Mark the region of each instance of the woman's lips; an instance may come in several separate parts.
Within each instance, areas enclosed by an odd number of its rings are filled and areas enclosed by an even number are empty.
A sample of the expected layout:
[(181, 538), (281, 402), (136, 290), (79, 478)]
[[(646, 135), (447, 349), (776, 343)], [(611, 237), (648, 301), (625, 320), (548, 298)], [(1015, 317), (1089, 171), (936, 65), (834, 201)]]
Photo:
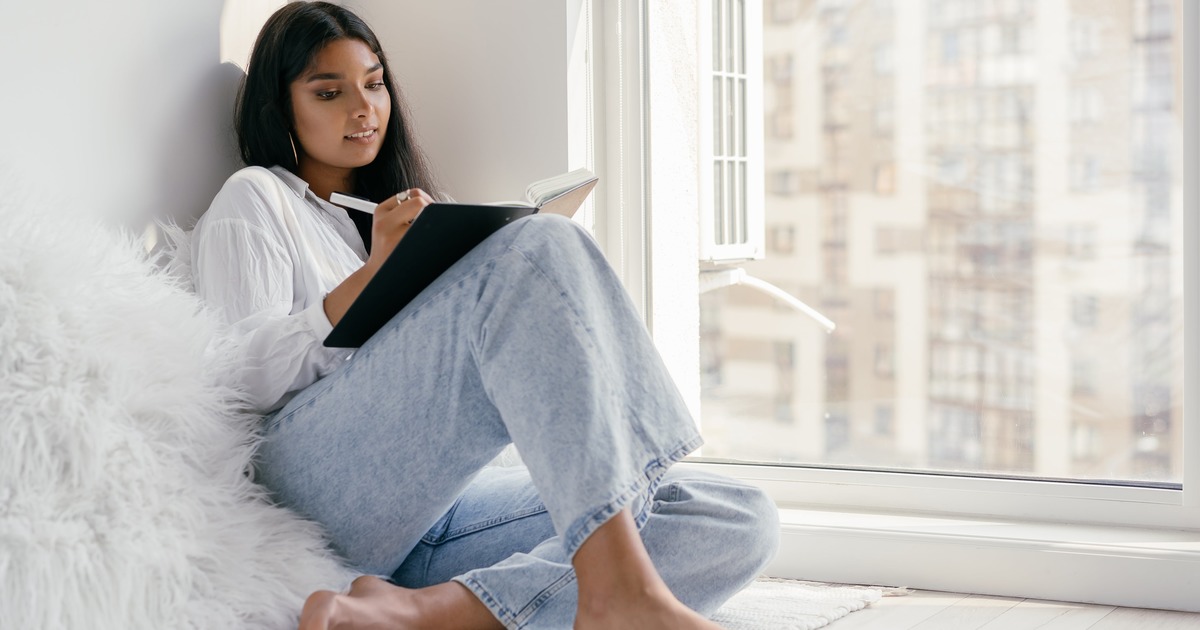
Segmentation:
[(369, 130), (371, 131), (364, 136), (344, 136), (345, 140), (360, 144), (371, 144), (378, 136), (377, 130)]

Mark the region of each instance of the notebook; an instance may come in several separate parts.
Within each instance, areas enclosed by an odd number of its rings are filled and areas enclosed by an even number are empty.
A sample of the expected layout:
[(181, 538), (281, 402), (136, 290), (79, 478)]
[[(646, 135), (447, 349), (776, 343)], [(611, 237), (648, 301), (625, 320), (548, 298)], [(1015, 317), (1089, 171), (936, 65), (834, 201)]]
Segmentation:
[[(599, 180), (592, 174), (583, 170), (565, 174), (558, 187), (530, 199), (534, 205), (433, 203), (424, 208), (402, 239), (324, 341), (326, 347), (358, 348), (418, 295), (456, 262), (495, 232), (515, 221), (542, 211), (572, 217)], [(549, 182), (555, 178), (534, 184)]]

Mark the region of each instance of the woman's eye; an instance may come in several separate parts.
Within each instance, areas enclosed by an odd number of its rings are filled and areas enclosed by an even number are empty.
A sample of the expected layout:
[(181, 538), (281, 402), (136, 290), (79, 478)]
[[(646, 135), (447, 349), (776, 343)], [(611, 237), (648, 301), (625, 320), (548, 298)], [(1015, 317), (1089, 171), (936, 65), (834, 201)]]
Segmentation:
[(376, 82), (368, 85), (369, 88), (374, 89), (379, 89), (384, 87), (384, 83), (382, 82)]
[(323, 99), (330, 99), (338, 93), (335, 91), (325, 91), (316, 93), (317, 97)]

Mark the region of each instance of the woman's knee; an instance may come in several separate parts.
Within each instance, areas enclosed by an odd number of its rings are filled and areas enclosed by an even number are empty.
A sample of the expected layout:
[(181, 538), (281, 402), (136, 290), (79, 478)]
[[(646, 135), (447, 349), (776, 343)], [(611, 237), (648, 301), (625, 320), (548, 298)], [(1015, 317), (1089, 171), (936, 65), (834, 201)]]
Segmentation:
[(759, 564), (757, 572), (761, 572), (776, 556), (780, 542), (780, 518), (778, 508), (774, 500), (763, 489), (744, 483), (741, 495), (747, 515), (747, 530), (750, 537), (755, 543), (752, 555), (758, 559)]
[(721, 532), (716, 538), (728, 542), (732, 557), (728, 560), (747, 563), (744, 568), (748, 575), (758, 575), (774, 558), (780, 545), (780, 523), (779, 512), (774, 500), (758, 487), (725, 476), (692, 470), (678, 472), (673, 468), (663, 483), (674, 485), (675, 499), (685, 499), (690, 505), (686, 510), (694, 513), (699, 512), (710, 519), (712, 528)]
[(592, 239), (589, 233), (580, 225), (570, 218), (561, 215), (549, 214), (535, 214), (523, 219), (524, 226), (518, 239), (517, 247), (521, 249), (528, 248), (535, 249), (547, 247), (554, 249), (586, 247), (592, 245)]

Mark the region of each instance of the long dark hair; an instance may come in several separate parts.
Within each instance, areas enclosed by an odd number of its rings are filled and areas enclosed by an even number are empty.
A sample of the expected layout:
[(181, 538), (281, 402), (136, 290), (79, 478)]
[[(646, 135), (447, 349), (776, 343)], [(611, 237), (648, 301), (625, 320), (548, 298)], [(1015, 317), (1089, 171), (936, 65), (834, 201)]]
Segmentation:
[(281, 165), (298, 175), (298, 167), (289, 133), (294, 126), (290, 84), (311, 65), (317, 53), (330, 42), (346, 38), (360, 40), (378, 56), (383, 68), (383, 81), (391, 97), (391, 112), (380, 152), (371, 163), (356, 169), (354, 193), (378, 202), (390, 195), (415, 187), (434, 193), (437, 187), (427, 160), (415, 143), (408, 122), (408, 113), (377, 37), (362, 19), (343, 7), (326, 2), (293, 2), (282, 7), (267, 20), (254, 45), (245, 79), (238, 93), (235, 120), (241, 156), (246, 165), (267, 167)]

